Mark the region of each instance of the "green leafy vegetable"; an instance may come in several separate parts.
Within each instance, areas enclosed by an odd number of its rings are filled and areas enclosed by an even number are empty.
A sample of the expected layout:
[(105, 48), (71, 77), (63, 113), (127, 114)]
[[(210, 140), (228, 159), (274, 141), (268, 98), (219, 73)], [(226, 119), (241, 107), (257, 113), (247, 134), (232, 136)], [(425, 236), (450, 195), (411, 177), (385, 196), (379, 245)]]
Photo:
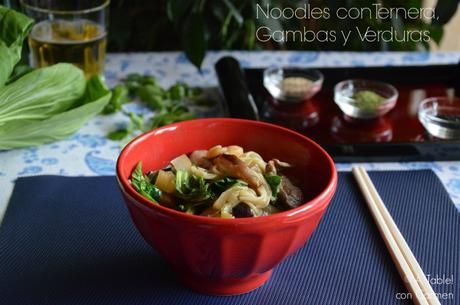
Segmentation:
[(188, 87), (186, 85), (179, 83), (174, 84), (176, 85), (171, 86), (171, 87), (169, 90), (169, 97), (174, 100), (180, 100), (185, 98), (186, 96)]
[(152, 120), (151, 129), (157, 128), (166, 125), (196, 118), (196, 115), (188, 110), (187, 108), (181, 107), (177, 107), (177, 108), (169, 110), (165, 110), (156, 114)]
[(46, 119), (39, 121), (36, 120), (32, 121), (28, 120), (12, 121), (0, 126), (0, 149), (8, 149), (38, 145), (62, 139), (76, 132), (81, 126), (84, 123), (92, 117), (101, 112), (110, 99), (111, 94), (101, 79), (95, 76), (87, 82), (85, 93), (80, 99), (75, 102), (76, 106), (71, 108), (66, 111), (51, 116)]
[(147, 104), (151, 109), (156, 110), (161, 110), (165, 108), (167, 106), (164, 104), (163, 97), (163, 91), (159, 86), (151, 85), (153, 84), (148, 84), (142, 86), (138, 88), (138, 94), (141, 100)]
[(236, 185), (247, 185), (246, 182), (240, 180), (232, 177), (224, 177), (224, 178), (211, 182), (209, 187), (211, 191), (215, 194), (215, 198), (216, 197), (229, 188)]
[(35, 70), (35, 69), (27, 65), (18, 64), (14, 69), (7, 82), (6, 81), (6, 85), (13, 82), (26, 74)]
[(116, 85), (112, 90), (112, 96), (109, 102), (102, 112), (104, 114), (108, 114), (113, 113), (122, 109), (122, 105), (128, 102), (129, 102), (128, 91), (127, 87), (123, 85)]
[(142, 169), (142, 162), (140, 161), (135, 169), (132, 173), (130, 182), (133, 186), (141, 195), (155, 203), (159, 201), (161, 196), (161, 192), (155, 185), (151, 183), (147, 176), (143, 174)]
[(46, 119), (55, 114), (60, 113), (70, 108), (85, 92), (86, 82), (83, 72), (71, 64), (62, 63), (50, 67), (38, 69), (27, 74), (6, 86), (0, 89), (0, 127), (8, 122), (24, 120), (41, 120)]
[(128, 74), (123, 81), (123, 85), (125, 85), (126, 86), (128, 90), (130, 95), (134, 96), (134, 95), (138, 94), (138, 91), (142, 86), (151, 85), (158, 87), (158, 91), (162, 91), (162, 88), (158, 86), (156, 79), (153, 76), (137, 74), (138, 73), (131, 73), (133, 74)]
[(282, 176), (274, 175), (267, 175), (266, 174), (265, 179), (270, 187), (272, 192), (271, 201), (274, 202), (277, 200), (278, 195), (280, 187), (282, 180)]
[(213, 192), (209, 189), (209, 185), (203, 177), (196, 176), (185, 171), (178, 170), (176, 173), (176, 191), (178, 196), (188, 201), (198, 202), (207, 200), (213, 197)]
[(107, 135), (107, 139), (108, 137), (110, 140), (117, 141), (123, 140), (125, 138), (132, 132), (132, 128), (129, 128), (131, 125), (128, 125), (129, 127), (123, 128), (118, 129), (111, 132)]
[(144, 120), (142, 115), (138, 115), (138, 114), (131, 112), (127, 114), (130, 118), (131, 122), (132, 122), (134, 127), (138, 129), (142, 129), (143, 128)]
[(33, 20), (24, 15), (2, 6), (0, 6), (0, 88), (4, 85), (12, 73), (14, 68), (21, 58), (22, 45), (24, 40), (27, 36), (33, 24)]
[[(216, 103), (203, 97), (203, 89), (192, 87), (182, 83), (176, 83), (166, 90), (161, 87), (153, 76), (134, 74), (128, 74), (121, 84), (113, 88), (113, 97), (111, 101), (104, 111), (105, 114), (113, 113), (118, 111), (122, 113), (130, 119), (130, 123), (124, 128), (118, 129), (109, 133), (107, 137), (113, 140), (122, 140), (137, 131), (144, 131), (173, 123), (191, 119), (197, 117), (194, 113), (190, 111), (189, 106), (194, 105), (210, 107)], [(154, 111), (154, 115), (150, 118), (145, 118), (128, 111), (124, 110), (122, 106), (126, 101), (127, 96), (137, 97), (149, 108)]]
[[(86, 82), (82, 70), (70, 64), (59, 64), (44, 68), (33, 70), (23, 66), (16, 66), (20, 59), (22, 44), (32, 25), (32, 20), (25, 16), (7, 8), (0, 6), (0, 149), (8, 149), (38, 145), (64, 138), (78, 130), (87, 120), (101, 111), (110, 99), (111, 93), (99, 77), (94, 77)], [(8, 84), (4, 85), (7, 80)]]

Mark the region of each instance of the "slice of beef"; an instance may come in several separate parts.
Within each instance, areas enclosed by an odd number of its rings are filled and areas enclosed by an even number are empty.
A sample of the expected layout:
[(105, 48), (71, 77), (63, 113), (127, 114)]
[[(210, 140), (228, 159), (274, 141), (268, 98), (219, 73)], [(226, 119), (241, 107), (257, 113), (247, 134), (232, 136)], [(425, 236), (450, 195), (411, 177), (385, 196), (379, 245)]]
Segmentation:
[(277, 203), (283, 208), (287, 209), (291, 209), (297, 207), (303, 203), (303, 194), (301, 189), (293, 184), (286, 176), (282, 176), (281, 184), (279, 190)]

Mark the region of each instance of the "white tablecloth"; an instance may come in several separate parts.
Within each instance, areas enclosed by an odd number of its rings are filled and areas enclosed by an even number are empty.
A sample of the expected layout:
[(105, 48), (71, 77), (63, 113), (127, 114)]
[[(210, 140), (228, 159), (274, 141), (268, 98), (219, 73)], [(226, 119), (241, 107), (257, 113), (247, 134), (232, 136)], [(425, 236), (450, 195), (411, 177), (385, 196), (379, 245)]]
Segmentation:
[[(460, 57), (460, 53), (381, 53), (295, 52), (210, 52), (205, 59), (201, 74), (188, 62), (183, 54), (178, 52), (109, 54), (107, 58), (105, 76), (110, 87), (125, 75), (132, 72), (155, 75), (164, 87), (180, 81), (193, 85), (208, 86), (217, 86), (217, 80), (212, 66), (221, 56), (232, 55), (239, 59), (244, 67), (264, 67), (274, 65), (323, 66), (361, 66), (410, 65), (442, 63), (457, 63)], [(108, 131), (115, 129), (124, 119), (121, 115), (112, 115), (108, 116), (98, 116), (86, 124), (78, 133), (65, 140), (37, 147), (0, 152), (0, 220), (6, 208), (15, 180), (19, 177), (33, 175), (56, 175), (75, 176), (114, 175), (115, 162), (121, 148), (120, 143), (108, 140), (104, 137)], [(372, 170), (388, 170), (431, 169), (439, 176), (457, 207), (460, 211), (460, 162), (420, 162), (398, 163), (366, 163), (365, 167)], [(337, 164), (338, 170), (349, 170), (352, 164)], [(130, 106), (136, 108), (135, 104)]]

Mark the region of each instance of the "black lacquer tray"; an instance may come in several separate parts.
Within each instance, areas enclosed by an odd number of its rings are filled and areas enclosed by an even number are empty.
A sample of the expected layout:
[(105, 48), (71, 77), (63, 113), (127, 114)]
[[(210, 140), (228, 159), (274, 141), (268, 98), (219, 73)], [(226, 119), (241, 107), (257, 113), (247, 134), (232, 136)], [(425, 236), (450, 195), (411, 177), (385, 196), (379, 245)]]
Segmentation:
[[(343, 68), (317, 67), (326, 77), (322, 90), (308, 102), (298, 106), (281, 106), (277, 104), (263, 86), (263, 69), (241, 69), (237, 61), (229, 56), (220, 60), (216, 65), (219, 82), (231, 116), (235, 117), (267, 121), (293, 129), (306, 135), (320, 144), (339, 162), (392, 161), (451, 160), (460, 160), (460, 140), (441, 140), (429, 135), (419, 121), (417, 115), (417, 105), (423, 97), (442, 96), (449, 94), (460, 94), (460, 64), (446, 65), (371, 67), (347, 67)], [(380, 119), (364, 121), (350, 119), (344, 116), (333, 100), (333, 88), (336, 83), (351, 78), (370, 79), (384, 81), (392, 84), (400, 91), (396, 108)]]

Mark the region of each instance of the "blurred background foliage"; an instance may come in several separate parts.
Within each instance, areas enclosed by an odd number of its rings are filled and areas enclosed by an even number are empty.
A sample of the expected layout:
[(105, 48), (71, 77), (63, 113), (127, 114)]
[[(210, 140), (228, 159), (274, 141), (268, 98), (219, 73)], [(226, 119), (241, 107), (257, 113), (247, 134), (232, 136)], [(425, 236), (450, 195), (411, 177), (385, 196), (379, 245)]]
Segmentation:
[[(368, 51), (404, 51), (429, 50), (429, 43), (402, 42), (380, 43), (363, 43), (355, 31), (347, 45), (343, 46), (341, 41), (320, 43), (316, 42), (309, 43), (296, 41), (278, 42), (271, 41), (266, 43), (257, 41), (255, 31), (262, 26), (266, 26), (273, 30), (293, 30), (306, 28), (313, 30), (346, 30), (356, 28), (365, 29), (369, 26), (374, 30), (386, 30), (393, 28), (399, 33), (412, 30), (429, 30), (433, 41), (437, 44), (442, 39), (443, 27), (455, 13), (459, 0), (438, 0), (436, 11), (439, 17), (437, 21), (424, 20), (420, 19), (410, 20), (399, 18), (378, 21), (374, 19), (342, 20), (335, 19), (333, 12), (329, 19), (310, 20), (306, 19), (277, 19), (256, 17), (256, 5), (283, 8), (287, 7), (296, 8), (308, 2), (313, 7), (329, 7), (332, 13), (337, 7), (370, 7), (377, 2), (386, 7), (420, 8), (424, 5), (422, 0), (381, 0), (377, 1), (359, 0), (313, 0), (307, 1), (289, 0), (130, 0), (112, 0), (110, 11), (109, 52), (184, 50), (191, 62), (199, 66), (207, 50), (233, 49), (303, 50)], [(18, 0), (4, 0), (17, 7)]]

